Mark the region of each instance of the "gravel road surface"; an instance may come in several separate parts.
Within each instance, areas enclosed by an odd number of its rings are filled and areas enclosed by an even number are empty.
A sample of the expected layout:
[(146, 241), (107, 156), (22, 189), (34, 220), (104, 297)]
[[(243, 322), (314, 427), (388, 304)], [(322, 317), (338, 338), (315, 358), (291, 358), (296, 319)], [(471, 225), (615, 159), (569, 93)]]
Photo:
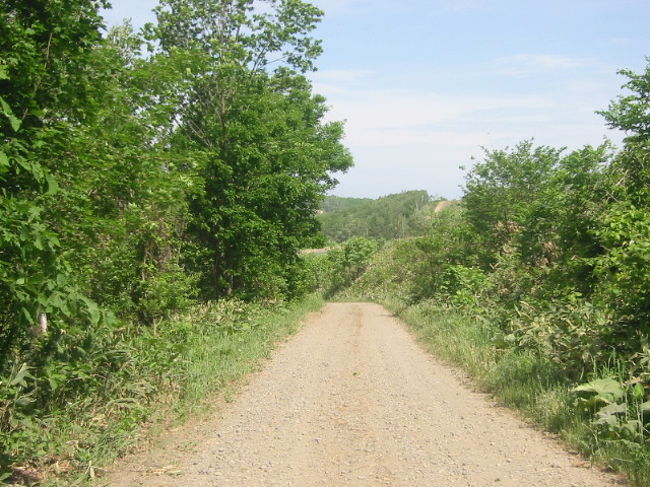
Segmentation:
[(593, 487), (617, 485), (618, 478), (587, 467), (581, 459), (564, 451), (554, 440), (533, 429), (486, 397), (463, 386), (459, 373), (441, 364), (422, 350), (403, 325), (381, 306), (361, 303), (335, 303), (309, 318), (303, 329), (275, 352), (262, 371), (254, 375), (232, 403), (224, 405), (214, 419), (204, 424), (187, 426), (169, 435), (153, 450), (129, 457), (117, 464), (107, 479), (109, 487), (270, 486), (329, 486), (542, 487)]

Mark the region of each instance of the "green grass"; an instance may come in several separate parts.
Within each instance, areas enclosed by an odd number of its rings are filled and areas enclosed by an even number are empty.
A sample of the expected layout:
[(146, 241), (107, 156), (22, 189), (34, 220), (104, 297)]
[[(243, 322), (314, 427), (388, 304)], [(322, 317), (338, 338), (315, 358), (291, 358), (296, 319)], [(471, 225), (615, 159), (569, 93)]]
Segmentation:
[(172, 423), (181, 423), (188, 418), (208, 413), (216, 404), (215, 398), (228, 396), (234, 393), (246, 375), (257, 369), (278, 343), (296, 331), (307, 312), (318, 310), (325, 303), (319, 296), (311, 295), (295, 303), (274, 305), (248, 304), (235, 301), (223, 301), (197, 307), (190, 312), (158, 324), (156, 331), (147, 329), (114, 345), (128, 348), (120, 383), (112, 385), (110, 393), (101, 393), (98, 398), (85, 397), (46, 417), (34, 418), (32, 426), (24, 428), (16, 438), (17, 449), (22, 447), (20, 466), (27, 475), (14, 479), (24, 485), (36, 484), (44, 476), (43, 486), (86, 485), (92, 476), (101, 477), (102, 468), (130, 450), (142, 439), (156, 435), (158, 431)]
[(259, 369), (261, 358), (267, 358), (278, 342), (295, 332), (306, 313), (320, 309), (325, 304), (321, 297), (311, 295), (306, 299), (289, 305), (255, 313), (248, 318), (248, 322), (235, 333), (225, 336), (217, 334), (208, 334), (201, 336), (197, 345), (189, 350), (184, 371), (187, 381), (180, 397), (177, 409), (184, 414), (191, 412), (199, 406), (204, 398), (245, 375)]
[(510, 349), (500, 349), (493, 344), (497, 331), (490, 323), (477, 317), (474, 313), (426, 302), (410, 306), (398, 300), (387, 298), (380, 301), (410, 326), (424, 346), (433, 354), (450, 364), (464, 370), (480, 389), (490, 393), (503, 404), (519, 411), (530, 422), (548, 431), (558, 434), (567, 445), (578, 450), (597, 464), (626, 474), (634, 486), (650, 487), (650, 453), (647, 448), (619, 441), (613, 441), (601, 438), (587, 417), (576, 408), (576, 397), (571, 391), (576, 384), (571, 382), (558, 366), (540, 357), (527, 352)]

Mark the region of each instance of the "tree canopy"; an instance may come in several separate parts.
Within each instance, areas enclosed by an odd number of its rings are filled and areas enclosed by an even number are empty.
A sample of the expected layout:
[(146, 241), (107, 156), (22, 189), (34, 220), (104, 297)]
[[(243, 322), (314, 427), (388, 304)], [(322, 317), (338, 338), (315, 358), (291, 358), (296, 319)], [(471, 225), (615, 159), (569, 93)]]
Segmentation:
[(362, 237), (385, 240), (406, 237), (421, 233), (426, 226), (426, 210), (430, 208), (430, 198), (426, 191), (408, 191), (397, 194), (389, 195), (374, 200), (365, 198), (343, 198), (332, 196), (327, 196), (321, 207), (324, 212), (318, 216), (324, 235), (337, 242), (342, 242), (353, 237)]

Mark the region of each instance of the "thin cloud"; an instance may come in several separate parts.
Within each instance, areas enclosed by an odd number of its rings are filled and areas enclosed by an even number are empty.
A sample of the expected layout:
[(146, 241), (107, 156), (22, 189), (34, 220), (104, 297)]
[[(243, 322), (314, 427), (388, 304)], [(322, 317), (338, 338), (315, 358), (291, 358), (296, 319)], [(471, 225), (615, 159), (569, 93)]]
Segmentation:
[(475, 11), (483, 8), (485, 4), (485, 0), (446, 0), (441, 2), (443, 7), (449, 11), (462, 13), (467, 12)]
[[(438, 150), (445, 148), (467, 149), (469, 147), (487, 146), (497, 144), (504, 140), (509, 140), (516, 135), (510, 132), (482, 132), (478, 131), (461, 133), (455, 131), (389, 129), (385, 130), (374, 130), (360, 131), (354, 134), (354, 144), (358, 147), (418, 146), (429, 146)], [(378, 137), (382, 138), (381, 142), (377, 142)]]
[[(329, 117), (349, 120), (348, 133), (358, 129), (379, 131), (389, 129), (416, 129), (441, 127), (466, 121), (490, 111), (503, 113), (513, 110), (536, 110), (547, 109), (553, 106), (553, 100), (539, 96), (502, 97), (478, 96), (455, 96), (429, 92), (386, 90), (369, 91), (362, 89), (354, 89), (338, 85), (334, 93), (326, 86), (315, 83), (316, 92), (323, 92), (334, 105)], [(385, 142), (385, 135), (378, 134), (377, 143)]]
[(312, 75), (312, 79), (316, 82), (326, 84), (334, 84), (339, 83), (348, 84), (357, 82), (371, 77), (376, 72), (369, 70), (362, 70), (352, 69), (350, 70), (321, 70), (317, 71)]
[(315, 0), (314, 4), (324, 11), (328, 15), (343, 14), (370, 7), (372, 4), (370, 0)]
[(536, 75), (585, 67), (588, 63), (583, 60), (569, 57), (550, 54), (529, 54), (524, 53), (515, 55), (496, 58), (493, 62), (498, 73), (503, 75), (517, 77), (527, 77)]
[(440, 9), (444, 11), (457, 12), (467, 12), (482, 9), (487, 5), (486, 0), (430, 0), (427, 2), (420, 0), (408, 0), (404, 2), (396, 2), (393, 0), (313, 0), (313, 3), (329, 14), (337, 13), (336, 14), (365, 9), (382, 10), (394, 12), (396, 8), (407, 11), (422, 11), (423, 7), (429, 8)]
[(635, 39), (628, 37), (612, 37), (608, 39), (608, 43), (611, 45), (618, 47), (627, 47), (635, 43)]

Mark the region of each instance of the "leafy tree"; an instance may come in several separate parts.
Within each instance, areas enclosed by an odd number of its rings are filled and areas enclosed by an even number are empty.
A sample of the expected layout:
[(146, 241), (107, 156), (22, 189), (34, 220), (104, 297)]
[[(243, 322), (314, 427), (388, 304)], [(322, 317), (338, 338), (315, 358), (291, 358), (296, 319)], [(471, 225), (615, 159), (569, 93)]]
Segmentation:
[(374, 253), (378, 250), (379, 245), (376, 241), (362, 237), (353, 237), (342, 244), (332, 249), (325, 256), (320, 256), (320, 260), (324, 265), (324, 271), (321, 271), (321, 278), (324, 283), (323, 287), (326, 295), (332, 295), (341, 290), (349, 286), (357, 279), (361, 276), (368, 266)]
[(165, 310), (179, 309), (193, 293), (191, 289), (192, 276), (186, 276), (180, 264), (180, 248), (187, 212), (186, 193), (192, 182), (180, 178), (175, 170), (176, 156), (165, 150), (160, 139), (168, 131), (169, 117), (164, 117), (166, 107), (153, 107), (153, 102), (169, 81), (169, 73), (159, 80), (162, 68), (156, 60), (145, 61), (137, 56), (141, 41), (127, 24), (110, 32), (107, 40), (95, 49), (95, 63), (102, 76), (95, 79), (95, 84), (100, 87), (94, 119), (68, 133), (65, 148), (55, 155), (60, 161), (56, 167), (62, 190), (61, 195), (48, 206), (50, 219), (56, 222), (71, 254), (84, 291), (99, 303), (116, 311), (125, 318), (136, 312), (148, 322), (161, 316)]
[(493, 271), (500, 281), (496, 289), (500, 300), (512, 308), (518, 306), (520, 300), (529, 298), (538, 300), (553, 299), (577, 293), (587, 296), (592, 294), (595, 283), (593, 259), (605, 252), (596, 231), (602, 214), (606, 206), (610, 185), (607, 168), (612, 158), (611, 144), (606, 143), (597, 148), (586, 147), (564, 156), (561, 150), (546, 147), (533, 147), (530, 142), (524, 142), (511, 151), (506, 150), (487, 153), (485, 161), (476, 165), (469, 174), (463, 202), (466, 209), (466, 218), (478, 243), (479, 264), (485, 271)]
[(617, 100), (611, 102), (607, 110), (596, 112), (604, 116), (610, 127), (622, 130), (630, 134), (626, 142), (647, 141), (650, 137), (650, 56), (644, 73), (637, 74), (630, 70), (622, 70), (618, 72), (630, 80), (622, 86), (631, 93), (619, 96)]
[(468, 174), (463, 199), (464, 204), (467, 209), (467, 218), (477, 234), (484, 242), (483, 246), (488, 252), (482, 257), (489, 263), (497, 251), (512, 239), (513, 235), (520, 233), (531, 209), (531, 205), (538, 201), (540, 194), (547, 190), (550, 183), (552, 173), (560, 160), (561, 151), (548, 147), (533, 147), (532, 141), (526, 141), (515, 147), (512, 151), (504, 150), (486, 151), (484, 161), (477, 163)]
[(413, 298), (417, 300), (434, 296), (441, 293), (446, 284), (443, 278), (451, 267), (465, 265), (477, 265), (477, 250), (475, 233), (465, 219), (465, 210), (461, 204), (453, 204), (434, 216), (430, 222), (430, 226), (426, 235), (416, 241), (415, 245), (417, 249), (421, 251), (423, 256), (417, 266), (417, 271), (413, 280), (412, 290)]
[(93, 104), (93, 83), (89, 82), (93, 75), (93, 49), (101, 38), (102, 19), (98, 12), (99, 7), (107, 7), (109, 2), (102, 0), (73, 0), (61, 2), (6, 0), (0, 10), (0, 48), (6, 76), (0, 83), (0, 94), (16, 113), (25, 128), (42, 127), (44, 123), (65, 120), (84, 120), (89, 114), (88, 106)]
[[(149, 30), (159, 38), (161, 51), (170, 56), (181, 49), (196, 59), (193, 82), (187, 87), (177, 112), (178, 129), (171, 139), (174, 149), (203, 155), (193, 174), (200, 180), (190, 204), (192, 218), (188, 227), (187, 264), (201, 276), (201, 287), (206, 298), (235, 293), (245, 296), (291, 294), (291, 269), (297, 265), (297, 248), (318, 229), (313, 216), (324, 193), (336, 183), (329, 172), (347, 169), (351, 164), (350, 155), (340, 144), (342, 124), (321, 122), (325, 112), (324, 98), (311, 94), (311, 84), (294, 70), (311, 70), (313, 58), (320, 53), (319, 44), (308, 36), (322, 14), (317, 8), (300, 1), (269, 1), (261, 12), (253, 2), (181, 2), (170, 0), (157, 9), (159, 24)], [(267, 69), (276, 54), (283, 63), (272, 72)]]
[(94, 44), (100, 39), (101, 19), (96, 10), (101, 3), (88, 0), (28, 3), (9, 0), (0, 6), (0, 136), (0, 294), (4, 304), (0, 314), (0, 371), (9, 363), (5, 358), (30, 339), (30, 330), (39, 320), (43, 329), (45, 324), (39, 316), (63, 319), (78, 316), (76, 308), (95, 309), (75, 288), (69, 263), (63, 258), (60, 236), (45, 217), (47, 204), (59, 190), (59, 185), (47, 163), (41, 157), (70, 127), (92, 114), (88, 108), (93, 86), (87, 81), (92, 74), (88, 61), (93, 55)]
[(650, 239), (650, 57), (648, 63), (644, 72), (637, 74), (629, 70), (620, 71), (630, 80), (622, 86), (631, 93), (611, 103), (608, 110), (600, 112), (612, 127), (626, 131), (625, 146), (612, 163), (610, 174), (612, 186), (609, 196), (611, 204), (603, 216), (598, 232), (607, 251), (595, 264), (600, 281), (599, 300), (615, 312), (615, 320), (619, 328), (616, 332), (627, 337), (636, 333), (648, 333), (650, 329), (650, 283), (647, 278), (647, 270), (650, 265), (649, 255)]

